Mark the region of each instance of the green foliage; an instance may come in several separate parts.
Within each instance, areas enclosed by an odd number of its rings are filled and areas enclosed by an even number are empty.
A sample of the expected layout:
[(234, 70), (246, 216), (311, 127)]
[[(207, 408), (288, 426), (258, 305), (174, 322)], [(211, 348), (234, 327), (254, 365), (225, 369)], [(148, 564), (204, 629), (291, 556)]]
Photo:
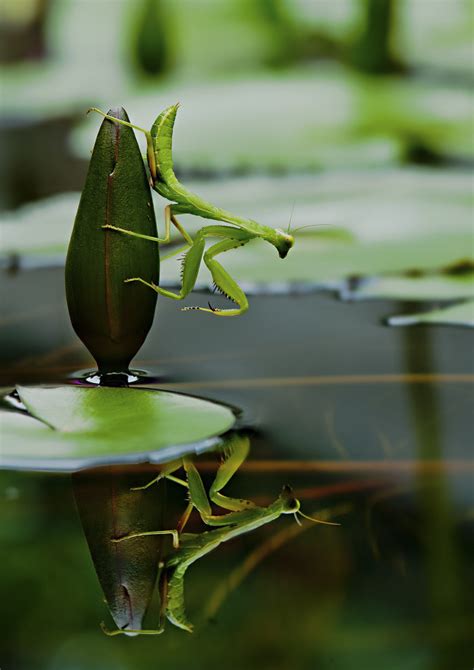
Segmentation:
[(137, 16), (136, 21), (136, 31), (133, 35), (132, 44), (132, 58), (136, 67), (141, 75), (152, 77), (163, 76), (170, 68), (173, 58), (171, 51), (173, 47), (173, 42), (166, 9), (163, 0), (142, 0), (133, 4), (133, 9)]

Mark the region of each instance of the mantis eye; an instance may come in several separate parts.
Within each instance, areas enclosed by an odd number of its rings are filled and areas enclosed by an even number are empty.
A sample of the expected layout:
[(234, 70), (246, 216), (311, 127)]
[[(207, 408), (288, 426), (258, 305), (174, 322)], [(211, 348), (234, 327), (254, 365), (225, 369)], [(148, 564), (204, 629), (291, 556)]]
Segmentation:
[(299, 500), (295, 497), (292, 489), (288, 486), (284, 486), (282, 491), (281, 496), (284, 502), (285, 513), (295, 513), (299, 510), (300, 506)]

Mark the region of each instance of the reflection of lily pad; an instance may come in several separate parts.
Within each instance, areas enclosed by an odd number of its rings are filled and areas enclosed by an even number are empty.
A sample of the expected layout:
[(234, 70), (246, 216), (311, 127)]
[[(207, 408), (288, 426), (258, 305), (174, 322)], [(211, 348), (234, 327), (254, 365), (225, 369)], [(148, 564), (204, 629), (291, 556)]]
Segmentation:
[(393, 326), (401, 326), (421, 324), (456, 325), (470, 327), (474, 327), (474, 301), (470, 301), (426, 312), (392, 317), (387, 322)]
[(11, 412), (2, 412), (2, 444), (1, 463), (3, 467), (28, 468), (55, 470), (75, 470), (95, 465), (128, 462), (162, 462), (190, 453), (215, 446), (216, 440), (211, 440), (233, 426), (235, 416), (229, 408), (215, 403), (179, 394), (141, 389), (95, 388), (61, 386), (57, 387), (18, 387), (20, 398), (32, 416)]

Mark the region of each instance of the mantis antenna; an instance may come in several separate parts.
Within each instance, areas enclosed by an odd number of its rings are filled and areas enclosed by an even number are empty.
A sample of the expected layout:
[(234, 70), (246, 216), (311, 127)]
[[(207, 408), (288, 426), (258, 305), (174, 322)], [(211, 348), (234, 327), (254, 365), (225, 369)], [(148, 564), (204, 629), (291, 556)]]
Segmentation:
[(294, 233), (300, 230), (309, 228), (322, 227), (332, 227), (332, 224), (309, 224), (297, 228), (293, 230)]
[(295, 519), (298, 525), (302, 525), (297, 515), (299, 515), (304, 518), (315, 523), (324, 524), (322, 525), (340, 526), (340, 524), (336, 522), (331, 522), (318, 519), (309, 516), (305, 514), (299, 510), (297, 510), (294, 514)]
[(295, 206), (295, 202), (294, 200), (292, 207), (289, 219), (289, 221), (287, 230), (287, 234), (290, 234), (291, 230), (291, 225), (292, 219), (294, 212)]

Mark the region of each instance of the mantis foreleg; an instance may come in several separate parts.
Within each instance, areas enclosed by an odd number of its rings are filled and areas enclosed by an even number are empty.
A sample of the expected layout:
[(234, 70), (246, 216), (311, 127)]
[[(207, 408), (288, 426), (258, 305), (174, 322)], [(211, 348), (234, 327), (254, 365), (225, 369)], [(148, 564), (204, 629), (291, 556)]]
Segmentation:
[(219, 242), (211, 247), (204, 255), (204, 261), (210, 271), (217, 289), (225, 296), (238, 305), (238, 309), (234, 308), (230, 309), (224, 309), (196, 307), (185, 307), (182, 311), (194, 310), (198, 310), (211, 313), (217, 316), (237, 316), (247, 311), (249, 305), (246, 295), (237, 283), (220, 264), (213, 258), (218, 254), (242, 246), (253, 238), (240, 231), (244, 235), (240, 235), (238, 239), (230, 239)]
[(225, 456), (223, 462), (217, 471), (216, 476), (209, 490), (209, 497), (215, 504), (224, 509), (231, 511), (240, 511), (254, 506), (253, 502), (246, 500), (232, 498), (219, 493), (226, 485), (238, 470), (247, 457), (250, 449), (250, 443), (248, 437), (244, 437), (237, 435), (233, 435), (229, 440), (225, 448)]
[[(248, 510), (250, 510), (255, 506), (249, 501), (227, 498), (221, 495), (221, 502), (224, 502), (223, 508), (234, 510), (225, 515), (213, 515), (210, 503), (208, 498), (201, 478), (196, 468), (189, 460), (185, 459), (184, 466), (186, 471), (190, 495), (190, 500), (192, 504), (198, 511), (202, 519), (207, 525), (216, 526), (224, 526), (237, 523), (241, 520)], [(230, 478), (234, 474), (235, 470), (226, 474), (218, 487), (221, 488)]]
[[(139, 282), (151, 288), (160, 294), (175, 300), (183, 300), (193, 289), (196, 283), (204, 251), (205, 237), (221, 237), (230, 238), (211, 247), (206, 254), (206, 264), (211, 269), (210, 263), (215, 254), (244, 244), (250, 239), (248, 233), (239, 229), (217, 225), (215, 226), (207, 226), (200, 230), (189, 249), (185, 254), (182, 266), (182, 285), (179, 293), (175, 293), (169, 290), (165, 289), (138, 277), (128, 279), (124, 282)], [(227, 293), (231, 298), (236, 297), (235, 301), (241, 300), (246, 310), (248, 305), (245, 295), (237, 285), (216, 261), (212, 261), (218, 269), (212, 269), (214, 280), (222, 292)], [(210, 309), (206, 310), (220, 315), (240, 313), (240, 310), (220, 310), (216, 311)], [(222, 288), (218, 283), (221, 279), (219, 268), (227, 279), (223, 284)], [(218, 247), (225, 244), (225, 248)], [(189, 309), (199, 309), (197, 308), (185, 308)]]

